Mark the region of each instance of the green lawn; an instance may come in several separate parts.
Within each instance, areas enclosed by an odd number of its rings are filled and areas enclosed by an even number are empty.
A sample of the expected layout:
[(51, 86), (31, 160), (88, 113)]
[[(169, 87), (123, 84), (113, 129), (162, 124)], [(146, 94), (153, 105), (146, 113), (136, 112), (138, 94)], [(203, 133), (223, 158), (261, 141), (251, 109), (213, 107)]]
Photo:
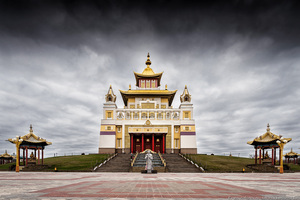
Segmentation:
[(228, 156), (208, 155), (194, 154), (190, 154), (186, 156), (189, 157), (196, 163), (204, 168), (206, 172), (241, 172), (244, 168), (247, 173), (247, 171), (249, 172), (253, 170), (247, 168), (246, 165), (250, 164), (254, 164), (254, 159), (239, 157)]
[[(80, 171), (82, 172), (87, 171), (91, 171), (91, 170), (94, 166), (98, 165), (110, 156), (109, 154), (93, 154), (91, 155), (84, 155), (66, 156), (62, 156), (46, 158), (44, 160), (44, 165), (48, 165), (50, 167), (49, 168), (42, 171), (54, 171), (55, 166), (56, 167), (58, 171)], [(8, 170), (11, 165), (16, 164), (14, 163), (8, 163), (10, 164), (0, 165), (0, 170)]]
[(288, 165), (292, 171), (296, 172), (300, 172), (300, 165), (290, 164), (292, 163), (288, 164)]
[(98, 164), (99, 164), (109, 157), (111, 155), (105, 154), (93, 154), (91, 155), (82, 155), (68, 156), (64, 156), (52, 157), (44, 159), (44, 164), (50, 166), (51, 171), (52, 170), (56, 167), (58, 171), (91, 171), (92, 168)]

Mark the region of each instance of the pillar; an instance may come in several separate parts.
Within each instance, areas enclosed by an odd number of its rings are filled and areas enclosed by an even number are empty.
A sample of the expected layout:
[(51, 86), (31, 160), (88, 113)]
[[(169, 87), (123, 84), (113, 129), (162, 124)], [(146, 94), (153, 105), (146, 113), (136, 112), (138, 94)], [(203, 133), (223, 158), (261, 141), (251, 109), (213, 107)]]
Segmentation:
[(131, 153), (133, 153), (133, 134), (131, 134)]
[(281, 155), (280, 157), (281, 153), (281, 148), (279, 148), (279, 165), (281, 162)]
[(35, 159), (36, 157), (36, 149), (35, 147), (34, 154)]
[(266, 158), (265, 157), (265, 149), (263, 149), (262, 159)]
[(276, 165), (276, 148), (274, 148), (274, 165)]
[(163, 134), (163, 155), (165, 152), (165, 134)]
[(40, 163), (40, 148), (38, 148), (38, 166)]
[(28, 147), (26, 147), (26, 161), (25, 166), (27, 166), (28, 162)]
[(272, 165), (274, 165), (274, 148), (272, 148)]
[(144, 134), (142, 132), (142, 151), (144, 151)]
[(296, 164), (296, 158), (294, 156), (294, 164)]
[(155, 151), (154, 146), (155, 139), (154, 138), (154, 132), (152, 135), (152, 151)]
[(259, 150), (259, 164), (261, 164), (261, 147)]
[(25, 148), (23, 148), (23, 166), (25, 166)]
[(255, 148), (255, 165), (257, 165), (257, 148)]
[(18, 159), (19, 166), (20, 164), (20, 147), (18, 150), (18, 155), (19, 155), (17, 159)]
[(44, 155), (43, 148), (42, 150), (42, 164), (43, 166), (43, 161)]

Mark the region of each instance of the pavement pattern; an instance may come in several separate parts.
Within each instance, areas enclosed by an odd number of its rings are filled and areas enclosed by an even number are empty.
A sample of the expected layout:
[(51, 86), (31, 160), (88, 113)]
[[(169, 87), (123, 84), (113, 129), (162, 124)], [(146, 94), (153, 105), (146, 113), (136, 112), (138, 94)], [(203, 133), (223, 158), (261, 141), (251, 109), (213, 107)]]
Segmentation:
[(129, 173), (79, 173), (47, 172), (0, 172), (0, 200), (12, 199), (16, 200), (23, 199), (39, 199), (48, 200), (57, 199), (61, 200), (68, 199), (152, 199), (232, 199), (300, 199), (300, 173), (287, 173), (283, 174), (269, 173), (165, 173), (151, 174)]

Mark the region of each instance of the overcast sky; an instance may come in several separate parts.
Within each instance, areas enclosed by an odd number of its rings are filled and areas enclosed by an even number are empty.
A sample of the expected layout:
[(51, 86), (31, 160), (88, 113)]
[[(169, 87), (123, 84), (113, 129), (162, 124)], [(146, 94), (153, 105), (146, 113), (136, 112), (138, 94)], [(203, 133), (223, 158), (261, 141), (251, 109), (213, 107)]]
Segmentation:
[(100, 125), (105, 94), (111, 84), (117, 97), (117, 104), (121, 109), (124, 105), (118, 89), (127, 90), (129, 84), (134, 85), (135, 81), (133, 71), (142, 72), (145, 67), (146, 55), (150, 53), (152, 63), (151, 67), (156, 73), (164, 71), (161, 82), (163, 87), (167, 83), (169, 91), (178, 89), (172, 107), (178, 107), (180, 103), (179, 98), (186, 84), (192, 97), (196, 124), (198, 153), (229, 155), (249, 157), (255, 151), (247, 142), (266, 132), (267, 124), (270, 123), (271, 132), (294, 139), (286, 146), (285, 153), (292, 149), (300, 154), (300, 107), (300, 30), (299, 1), (201, 1), (155, 1), (9, 1), (0, 0), (0, 155), (7, 150), (11, 154), (15, 152), (15, 146), (4, 140), (28, 133), (31, 123), (35, 134), (52, 142), (53, 145), (46, 147), (46, 156), (70, 154), (91, 153), (98, 153)]

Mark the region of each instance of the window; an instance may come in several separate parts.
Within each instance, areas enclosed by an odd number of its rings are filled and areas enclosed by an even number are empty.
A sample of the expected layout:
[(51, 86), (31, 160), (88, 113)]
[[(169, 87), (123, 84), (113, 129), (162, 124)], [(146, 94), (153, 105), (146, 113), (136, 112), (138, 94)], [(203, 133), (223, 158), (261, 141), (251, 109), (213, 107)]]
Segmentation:
[(139, 117), (138, 118), (138, 113), (135, 113), (134, 115), (134, 119), (138, 119)]
[(154, 119), (155, 118), (155, 114), (153, 113), (150, 114), (150, 119)]
[(162, 114), (160, 112), (158, 115), (158, 119), (162, 119)]
[(110, 119), (112, 118), (112, 113), (110, 112), (107, 113), (107, 118)]
[(107, 130), (111, 130), (111, 126), (107, 126)]
[(175, 148), (179, 148), (179, 139), (175, 139)]
[(117, 130), (119, 132), (121, 132), (121, 127), (118, 127)]
[(187, 127), (186, 125), (185, 130), (188, 131), (189, 129), (188, 125)]
[(152, 86), (150, 87), (155, 88), (155, 80), (152, 80)]
[(121, 139), (117, 139), (117, 147), (120, 148), (121, 148)]
[(142, 113), (142, 119), (146, 119), (147, 115), (146, 117), (146, 113)]
[(166, 105), (161, 105), (161, 108), (164, 109), (166, 108)]
[(141, 82), (141, 88), (145, 88), (145, 81), (143, 79)]
[(177, 134), (178, 130), (178, 127), (175, 127), (175, 131)]
[(185, 117), (186, 119), (189, 118), (189, 112), (185, 112)]
[(147, 80), (146, 83), (146, 88), (150, 88), (150, 80)]

